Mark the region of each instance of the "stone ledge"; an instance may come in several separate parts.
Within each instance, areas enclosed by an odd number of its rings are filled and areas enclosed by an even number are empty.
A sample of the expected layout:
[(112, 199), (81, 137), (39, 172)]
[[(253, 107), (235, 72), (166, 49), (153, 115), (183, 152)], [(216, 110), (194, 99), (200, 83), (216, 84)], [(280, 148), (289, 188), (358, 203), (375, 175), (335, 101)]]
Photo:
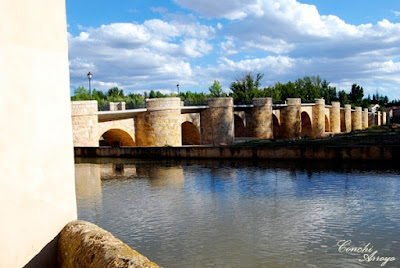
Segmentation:
[(60, 268), (69, 267), (128, 267), (153, 268), (160, 267), (115, 237), (110, 233), (91, 223), (83, 221), (77, 220), (66, 225), (61, 232), (58, 244), (58, 263)]

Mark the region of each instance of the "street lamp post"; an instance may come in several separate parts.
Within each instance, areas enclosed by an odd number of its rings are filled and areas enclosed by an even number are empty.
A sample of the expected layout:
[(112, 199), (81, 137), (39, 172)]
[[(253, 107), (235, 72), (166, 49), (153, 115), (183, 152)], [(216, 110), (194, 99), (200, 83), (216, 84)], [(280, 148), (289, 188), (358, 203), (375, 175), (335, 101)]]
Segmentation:
[(179, 91), (180, 86), (178, 82), (177, 87), (178, 93), (178, 97), (180, 92)]
[(91, 82), (92, 74), (90, 71), (87, 75), (89, 82), (89, 90), (90, 100), (92, 100), (91, 87)]

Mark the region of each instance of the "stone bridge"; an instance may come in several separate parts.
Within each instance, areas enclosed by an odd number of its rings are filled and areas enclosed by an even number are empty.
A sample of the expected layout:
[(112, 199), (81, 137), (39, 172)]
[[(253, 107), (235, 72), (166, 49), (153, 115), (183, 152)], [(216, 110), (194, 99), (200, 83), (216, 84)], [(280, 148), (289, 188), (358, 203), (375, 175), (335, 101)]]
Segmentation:
[(146, 99), (146, 109), (124, 110), (125, 104), (110, 103), (111, 111), (98, 112), (97, 101), (72, 101), (72, 114), (74, 147), (96, 147), (100, 145), (117, 146), (167, 146), (232, 144), (235, 140), (258, 139), (274, 139), (285, 138), (290, 139), (323, 137), (327, 135), (364, 129), (374, 125), (386, 124), (386, 112), (371, 113), (365, 108), (357, 107), (353, 110), (349, 104), (342, 108), (339, 102), (332, 102), (332, 105), (325, 105), (325, 99), (316, 99), (315, 103), (303, 104), (299, 98), (288, 98), (284, 104), (273, 104), (271, 98), (262, 98), (254, 99), (252, 105), (233, 105), (233, 98), (213, 98), (208, 100), (208, 105), (192, 107), (182, 106), (179, 98)]

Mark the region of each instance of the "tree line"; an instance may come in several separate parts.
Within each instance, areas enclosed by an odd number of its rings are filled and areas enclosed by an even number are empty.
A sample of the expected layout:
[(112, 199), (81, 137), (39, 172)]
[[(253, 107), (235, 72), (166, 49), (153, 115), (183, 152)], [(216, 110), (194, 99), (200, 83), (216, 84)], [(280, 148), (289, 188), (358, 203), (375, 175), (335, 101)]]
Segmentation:
[[(298, 79), (294, 82), (290, 81), (284, 84), (280, 82), (275, 83), (275, 85), (267, 87), (261, 87), (261, 81), (264, 75), (259, 73), (255, 75), (251, 73), (247, 73), (230, 84), (230, 93), (224, 93), (218, 80), (214, 80), (213, 84), (209, 88), (209, 93), (198, 93), (189, 91), (185, 92), (165, 94), (158, 91), (151, 90), (150, 92), (125, 94), (122, 89), (114, 87), (105, 92), (94, 89), (92, 92), (92, 99), (97, 100), (100, 106), (108, 106), (108, 102), (125, 102), (127, 108), (137, 108), (144, 107), (146, 98), (180, 97), (185, 103), (185, 105), (201, 105), (206, 104), (208, 98), (217, 97), (232, 97), (235, 104), (251, 104), (252, 99), (257, 98), (271, 97), (274, 102), (280, 102), (290, 98), (301, 98), (302, 102), (313, 102), (317, 98), (324, 98), (326, 103), (329, 104), (333, 101), (339, 101), (342, 106), (345, 104), (367, 108), (372, 104), (378, 104), (381, 106), (391, 106), (400, 105), (400, 100), (394, 100), (389, 103), (389, 98), (376, 92), (372, 97), (369, 95), (364, 99), (364, 89), (359, 85), (353, 84), (348, 94), (345, 90), (337, 91), (336, 87), (332, 87), (329, 82), (323, 80), (318, 76), (308, 76)], [(70, 100), (90, 100), (89, 92), (85, 87), (81, 86), (74, 89), (74, 94)]]

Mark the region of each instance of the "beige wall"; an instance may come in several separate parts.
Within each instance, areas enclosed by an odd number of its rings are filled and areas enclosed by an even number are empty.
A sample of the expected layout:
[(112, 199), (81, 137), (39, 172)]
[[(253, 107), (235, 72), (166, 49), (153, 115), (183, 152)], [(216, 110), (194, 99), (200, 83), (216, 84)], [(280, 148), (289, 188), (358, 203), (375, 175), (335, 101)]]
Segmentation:
[(20, 267), (26, 264), (59, 233), (66, 223), (77, 218), (75, 197), (71, 113), (69, 95), (69, 78), (65, 2), (60, 0), (24, 0), (16, 1), (6, 0), (0, 2), (0, 79), (2, 88), (0, 102), (0, 122), (3, 127), (0, 136), (0, 209), (1, 213), (0, 230), (0, 267)]

